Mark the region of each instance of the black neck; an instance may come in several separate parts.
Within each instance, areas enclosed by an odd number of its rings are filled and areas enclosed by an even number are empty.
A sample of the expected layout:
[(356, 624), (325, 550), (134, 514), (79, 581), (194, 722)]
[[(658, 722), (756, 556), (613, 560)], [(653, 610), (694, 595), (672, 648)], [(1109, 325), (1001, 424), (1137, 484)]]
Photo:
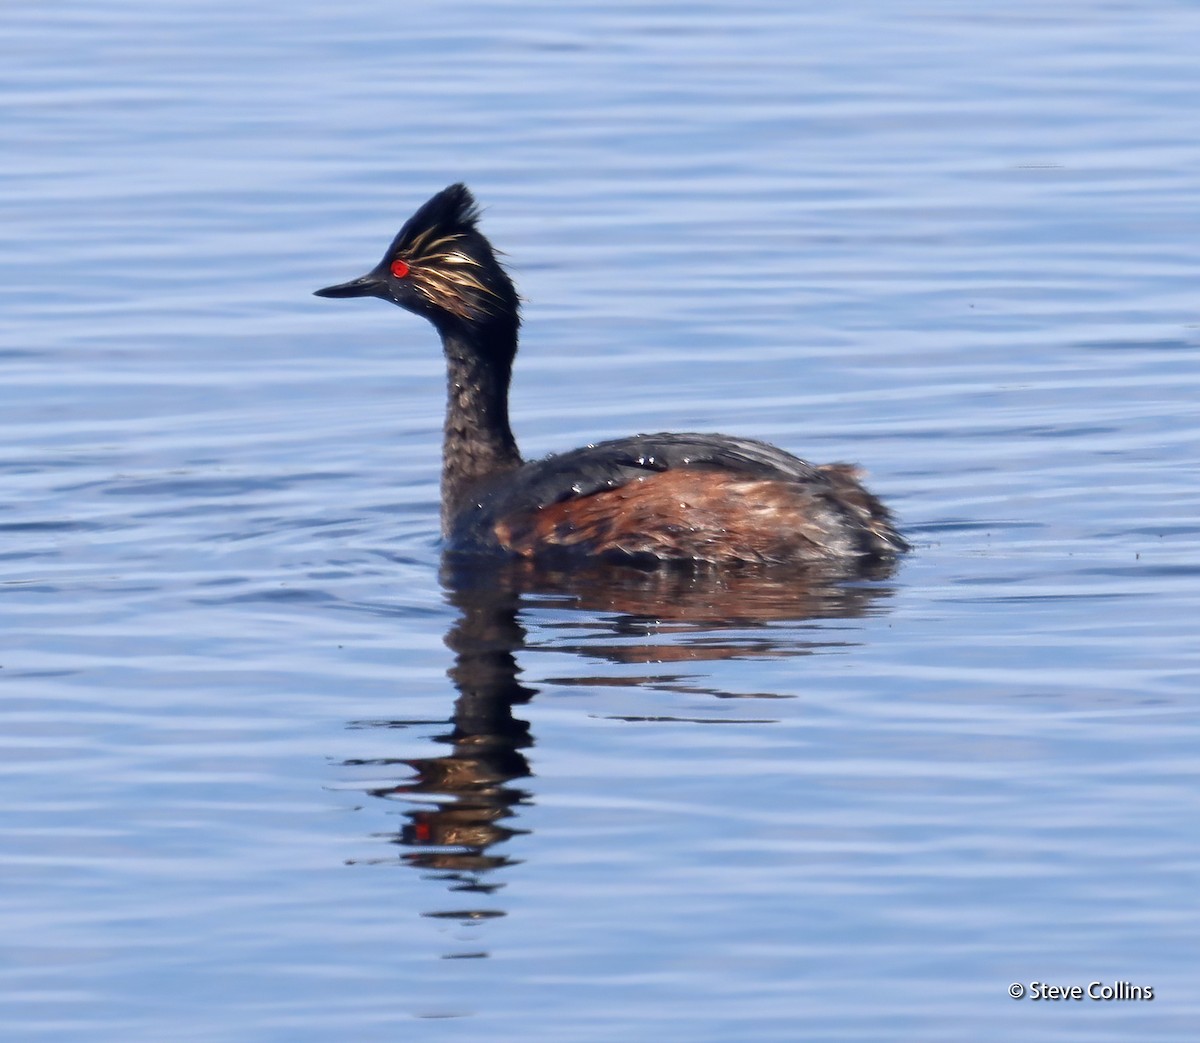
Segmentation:
[(522, 460), (510, 427), (508, 415), (508, 394), (515, 343), (515, 328), (511, 333), (494, 335), (507, 340), (507, 344), (487, 345), (477, 335), (454, 331), (442, 331), (442, 337), (448, 372), (448, 393), (444, 432), (442, 483), (442, 533), (447, 536), (452, 517), (468, 500), (475, 484), (518, 467)]

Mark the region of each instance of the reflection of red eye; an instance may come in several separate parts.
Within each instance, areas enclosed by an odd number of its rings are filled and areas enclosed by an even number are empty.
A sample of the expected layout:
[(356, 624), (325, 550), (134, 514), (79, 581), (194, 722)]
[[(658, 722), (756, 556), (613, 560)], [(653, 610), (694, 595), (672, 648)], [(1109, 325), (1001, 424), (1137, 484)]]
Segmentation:
[(392, 275), (398, 278), (404, 278), (410, 273), (410, 266), (403, 260), (397, 259), (392, 262), (391, 267), (391, 271)]

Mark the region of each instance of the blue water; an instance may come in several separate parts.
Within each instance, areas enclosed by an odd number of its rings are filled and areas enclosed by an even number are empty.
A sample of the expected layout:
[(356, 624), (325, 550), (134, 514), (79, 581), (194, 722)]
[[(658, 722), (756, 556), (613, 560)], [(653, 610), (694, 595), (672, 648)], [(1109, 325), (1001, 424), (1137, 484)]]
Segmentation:
[[(1200, 10), (1188, 3), (858, 5), (817, 10), (786, 3), (345, 5), (121, 2), (105, 4), (10, 2), (0, 13), (0, 787), (0, 1016), (5, 1039), (121, 1041), (564, 1040), (1192, 1040), (1199, 1015), (1200, 445), (1196, 243), (1200, 242)], [(527, 302), (512, 414), (527, 456), (645, 429), (719, 430), (765, 438), (816, 460), (860, 460), (918, 548), (894, 573), (847, 584), (442, 571), (435, 534), (443, 367), (431, 329), (382, 303), (318, 301), (310, 291), (369, 268), (415, 205), (456, 179), (471, 184)], [(1153, 1001), (1013, 1001), (1009, 984), (1150, 986)]]

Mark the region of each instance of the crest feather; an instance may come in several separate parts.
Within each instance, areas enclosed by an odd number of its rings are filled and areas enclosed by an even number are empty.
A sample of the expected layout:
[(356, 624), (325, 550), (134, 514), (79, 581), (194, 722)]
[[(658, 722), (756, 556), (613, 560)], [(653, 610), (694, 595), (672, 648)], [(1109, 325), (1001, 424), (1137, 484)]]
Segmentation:
[(423, 204), (404, 225), (391, 245), (390, 252), (392, 256), (402, 252), (406, 257), (412, 252), (421, 252), (423, 241), (431, 239), (476, 231), (479, 215), (478, 207), (473, 195), (465, 184), (457, 183), (447, 187)]
[(479, 210), (473, 195), (463, 183), (456, 183), (444, 189), (421, 206), (400, 230), (385, 257), (385, 264), (400, 259), (408, 265), (411, 284), (431, 307), (467, 321), (478, 322), (507, 313), (515, 317), (517, 305), (515, 291), (486, 238), (478, 231)]

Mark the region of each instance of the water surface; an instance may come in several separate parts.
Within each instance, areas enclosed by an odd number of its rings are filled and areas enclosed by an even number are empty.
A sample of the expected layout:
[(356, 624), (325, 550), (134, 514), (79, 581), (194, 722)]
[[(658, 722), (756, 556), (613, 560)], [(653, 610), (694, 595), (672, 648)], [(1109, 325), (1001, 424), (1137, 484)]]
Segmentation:
[[(1200, 16), (1189, 4), (883, 5), (809, 12), (784, 3), (411, 5), (395, 9), (125, 1), (108, 5), (12, 3), (4, 10), (0, 137), (0, 681), (3, 745), (2, 1017), (12, 1039), (173, 1040), (1009, 1040), (1191, 1039), (1200, 1011), (1196, 986), (1200, 500), (1197, 282)], [(860, 460), (918, 547), (897, 571), (856, 580), (457, 573), (443, 568), (435, 533), (442, 366), (431, 330), (382, 303), (314, 300), (311, 290), (365, 271), (416, 204), (457, 179), (471, 183), (527, 301), (512, 413), (529, 456), (638, 430), (717, 430), (765, 438), (816, 460)], [(1152, 986), (1154, 1001), (1012, 1001), (1010, 983)]]

